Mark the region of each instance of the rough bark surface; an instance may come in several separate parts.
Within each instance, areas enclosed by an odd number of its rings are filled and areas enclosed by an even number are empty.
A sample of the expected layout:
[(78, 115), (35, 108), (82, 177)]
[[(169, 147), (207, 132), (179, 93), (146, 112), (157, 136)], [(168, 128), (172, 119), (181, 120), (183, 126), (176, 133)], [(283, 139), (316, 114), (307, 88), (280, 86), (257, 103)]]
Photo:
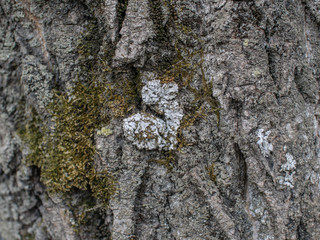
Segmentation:
[[(0, 0), (0, 9), (0, 240), (27, 239), (68, 239), (72, 240), (85, 239), (190, 239), (318, 240), (320, 235), (320, 113), (319, 96), (320, 72), (320, 2), (316, 0), (241, 1), (230, 0), (25, 0)], [(41, 169), (26, 163), (25, 159), (31, 151), (18, 133), (29, 108), (33, 108), (47, 126), (53, 123), (48, 107), (53, 100), (55, 91), (68, 92), (73, 86), (73, 80), (86, 77), (80, 60), (94, 61), (107, 52), (107, 69), (100, 76), (112, 84), (131, 82), (137, 95), (136, 101), (120, 114), (121, 104), (111, 108), (108, 125), (103, 130), (97, 127), (93, 140), (97, 151), (94, 163), (96, 171), (108, 170), (116, 180), (117, 192), (104, 207), (92, 196), (90, 190), (73, 190), (66, 193), (49, 193), (41, 180)], [(90, 47), (92, 51), (84, 57), (79, 52), (79, 45), (88, 31), (88, 26), (95, 26)], [(84, 210), (85, 220), (80, 222), (78, 213), (84, 198), (94, 202), (90, 209)], [(127, 94), (120, 84), (116, 90)]]

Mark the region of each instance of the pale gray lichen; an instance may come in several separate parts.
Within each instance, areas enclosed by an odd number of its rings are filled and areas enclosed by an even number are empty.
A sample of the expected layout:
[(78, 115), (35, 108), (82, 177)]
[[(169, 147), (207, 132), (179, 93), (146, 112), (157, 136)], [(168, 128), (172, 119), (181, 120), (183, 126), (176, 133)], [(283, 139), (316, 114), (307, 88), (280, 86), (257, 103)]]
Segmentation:
[(23, 84), (26, 97), (27, 95), (33, 95), (36, 99), (39, 107), (44, 108), (51, 101), (52, 95), (50, 91), (50, 82), (52, 81), (53, 77), (52, 73), (50, 73), (46, 66), (37, 62), (35, 56), (27, 55), (25, 59), (22, 69), (21, 80)]
[(148, 81), (144, 87), (142, 89), (142, 99), (144, 103), (151, 106), (155, 106), (160, 114), (163, 114), (165, 110), (169, 108), (169, 106), (176, 97), (176, 96), (178, 92), (178, 88), (177, 84), (173, 82), (164, 84), (161, 84), (160, 80), (155, 80), (151, 81)]
[(183, 116), (183, 112), (175, 98), (176, 98), (178, 91), (178, 86), (174, 82), (162, 84), (159, 80), (153, 80), (151, 81), (147, 81), (141, 91), (143, 103), (147, 105), (158, 113), (164, 115), (164, 120), (161, 119), (150, 114), (140, 113), (134, 115), (124, 120), (124, 124), (123, 126), (125, 135), (128, 140), (132, 141), (134, 145), (141, 149), (153, 150), (158, 149), (170, 150), (174, 149), (177, 142), (177, 131), (180, 126), (180, 122)]
[(264, 135), (264, 129), (259, 129), (257, 132), (257, 137), (258, 135), (259, 139), (257, 143), (258, 144), (262, 154), (263, 154), (264, 157), (268, 157), (273, 150), (273, 146), (268, 140), (269, 134), (270, 136), (271, 131), (267, 131)]
[(132, 143), (140, 149), (146, 149), (153, 150), (158, 148), (162, 149), (165, 145), (166, 126), (164, 121), (153, 116), (150, 114), (141, 113), (143, 114), (138, 113), (124, 120), (124, 124), (123, 126), (125, 135), (128, 140), (134, 142)]
[(293, 158), (293, 157), (290, 153), (286, 153), (286, 157), (287, 161), (286, 163), (282, 165), (280, 171), (284, 172), (285, 174), (285, 176), (279, 176), (278, 179), (280, 184), (286, 186), (290, 188), (293, 188), (294, 181), (293, 176), (295, 173), (296, 166), (296, 162)]

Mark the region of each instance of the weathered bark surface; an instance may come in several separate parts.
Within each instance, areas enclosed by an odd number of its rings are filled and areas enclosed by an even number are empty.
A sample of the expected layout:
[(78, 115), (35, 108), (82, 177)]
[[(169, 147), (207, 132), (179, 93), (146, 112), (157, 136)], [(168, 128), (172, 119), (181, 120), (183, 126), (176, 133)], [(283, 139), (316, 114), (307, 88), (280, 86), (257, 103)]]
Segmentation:
[[(320, 2), (316, 0), (247, 1), (217, 0), (179, 0), (175, 1), (147, 0), (49, 0), (0, 0), (0, 7), (0, 93), (0, 239), (8, 240), (21, 239), (118, 239), (257, 239), (269, 240), (320, 239), (320, 115), (319, 94), (320, 72)], [(54, 88), (66, 92), (80, 73), (78, 44), (90, 24), (97, 27), (93, 49), (99, 55), (108, 50), (110, 71), (103, 76), (111, 82), (117, 82), (119, 77), (141, 82), (142, 88), (138, 93), (139, 100), (122, 116), (112, 117), (107, 127), (111, 134), (95, 134), (95, 144), (100, 157), (95, 160), (96, 171), (109, 170), (117, 181), (118, 193), (111, 199), (107, 210), (99, 205), (93, 206), (87, 220), (78, 224), (77, 203), (90, 192), (74, 190), (70, 195), (48, 194), (40, 180), (41, 172), (37, 167), (24, 164), (23, 159), (29, 154), (17, 132), (25, 113), (21, 106), (33, 106), (47, 124), (51, 120), (46, 107), (52, 101)], [(190, 64), (196, 66), (187, 85), (182, 83), (188, 76), (177, 75), (173, 82), (159, 82), (156, 77), (172, 67), (180, 50)], [(210, 103), (220, 103), (220, 121)], [(170, 160), (169, 167), (152, 160), (165, 158)], [(143, 136), (144, 125), (149, 123), (148, 136)]]

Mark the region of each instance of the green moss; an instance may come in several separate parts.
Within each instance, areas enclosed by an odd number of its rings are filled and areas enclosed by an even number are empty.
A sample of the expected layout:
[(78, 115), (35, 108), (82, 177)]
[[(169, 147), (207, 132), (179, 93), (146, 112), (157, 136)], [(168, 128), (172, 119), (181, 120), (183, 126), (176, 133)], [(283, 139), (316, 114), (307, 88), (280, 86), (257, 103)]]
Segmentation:
[[(82, 32), (82, 38), (78, 42), (77, 49), (79, 56), (78, 58), (81, 71), (79, 76), (82, 81), (87, 81), (98, 75), (94, 72), (97, 68), (97, 63), (101, 64), (102, 66), (98, 66), (103, 70), (107, 71), (111, 69), (109, 69), (108, 64), (103, 64), (107, 58), (103, 59), (97, 55), (101, 44), (101, 38), (98, 27), (96, 22), (93, 22), (87, 25), (85, 31)], [(104, 65), (106, 65), (106, 69), (103, 69)]]
[[(116, 193), (117, 190), (115, 184), (115, 179), (112, 175), (112, 174), (107, 171), (103, 172), (95, 172), (91, 175), (90, 184), (91, 189), (93, 193), (93, 197), (97, 198), (98, 199), (110, 199), (112, 195)], [(105, 191), (106, 186), (109, 186), (109, 190)]]
[(18, 133), (21, 137), (23, 141), (27, 143), (29, 148), (29, 153), (26, 158), (26, 164), (38, 166), (41, 170), (41, 180), (46, 185), (49, 192), (69, 192), (74, 189), (87, 190), (92, 192), (92, 196), (100, 200), (103, 204), (107, 204), (109, 199), (116, 191), (116, 181), (109, 172), (96, 172), (94, 165), (94, 158), (96, 155), (94, 140), (94, 134), (97, 128), (108, 123), (109, 119), (103, 110), (106, 104), (106, 92), (102, 82), (96, 81), (92, 81), (90, 85), (85, 85), (79, 82), (77, 82), (71, 94), (63, 93), (56, 93), (52, 103), (49, 105), (48, 110), (52, 118), (52, 128), (45, 128), (42, 120), (34, 109), (31, 110), (25, 125), (19, 129)]
[[(98, 128), (102, 134), (107, 135), (113, 133), (101, 127), (108, 125), (111, 118), (123, 118), (141, 104), (141, 83), (139, 73), (134, 69), (119, 71), (110, 67), (113, 48), (106, 49), (103, 55), (98, 55), (101, 44), (101, 38), (96, 22), (92, 22), (87, 28), (78, 44), (79, 61), (81, 70), (77, 79), (73, 80), (73, 85), (69, 91), (56, 91), (52, 102), (47, 109), (48, 118), (44, 119), (39, 116), (35, 109), (31, 109), (26, 121), (19, 131), (19, 135), (29, 145), (30, 153), (26, 158), (27, 164), (38, 166), (41, 170), (41, 179), (45, 184), (49, 192), (60, 192), (64, 193), (81, 190), (90, 193), (90, 199), (97, 199), (103, 206), (107, 206), (111, 196), (116, 193), (116, 181), (109, 171), (97, 172), (94, 165), (94, 158), (99, 156), (95, 148), (94, 136)], [(219, 104), (212, 96), (212, 85), (206, 80), (202, 65), (202, 49), (190, 51), (181, 44), (179, 38), (175, 47), (176, 56), (169, 68), (161, 69), (162, 74), (160, 78), (163, 83), (174, 81), (194, 94), (194, 101), (192, 105), (192, 109), (183, 119), (178, 133), (179, 149), (186, 144), (183, 138), (182, 130), (194, 124), (197, 119), (205, 117), (204, 101), (208, 103), (219, 121)], [(169, 171), (173, 168), (176, 157), (176, 151), (168, 151), (162, 153), (165, 158), (154, 161), (165, 166)], [(192, 87), (191, 83), (196, 73), (200, 69), (202, 73), (202, 81), (200, 89)], [(80, 220), (84, 218), (83, 214), (89, 212), (92, 207), (88, 206), (83, 210), (76, 214)], [(155, 12), (160, 11), (159, 5), (153, 5)], [(121, 7), (126, 8), (127, 1), (121, 1), (120, 4), (125, 4)], [(158, 34), (165, 33), (159, 28)], [(191, 34), (187, 31), (182, 31), (186, 34)], [(160, 18), (156, 22), (160, 25)]]
[(119, 22), (118, 21), (119, 25), (119, 30), (120, 30), (125, 17), (128, 4), (128, 1), (130, 0), (119, 0), (117, 6), (117, 18)]
[[(94, 139), (94, 134), (97, 129), (108, 123), (109, 119), (104, 110), (107, 103), (106, 101), (104, 83), (96, 80), (88, 84), (77, 82), (71, 94), (63, 93), (57, 93), (55, 98), (49, 108), (49, 112), (53, 118), (54, 129), (50, 131), (46, 137), (47, 152), (46, 163), (41, 166), (41, 179), (46, 185), (49, 191), (57, 192), (66, 192), (74, 188), (82, 190), (87, 190), (91, 187), (92, 195), (103, 196), (111, 196), (115, 191), (115, 181), (107, 174), (96, 173), (94, 167), (94, 157), (96, 153)], [(98, 178), (109, 184), (103, 187), (95, 186), (94, 190), (91, 186)], [(109, 198), (102, 199), (102, 201), (107, 201)]]

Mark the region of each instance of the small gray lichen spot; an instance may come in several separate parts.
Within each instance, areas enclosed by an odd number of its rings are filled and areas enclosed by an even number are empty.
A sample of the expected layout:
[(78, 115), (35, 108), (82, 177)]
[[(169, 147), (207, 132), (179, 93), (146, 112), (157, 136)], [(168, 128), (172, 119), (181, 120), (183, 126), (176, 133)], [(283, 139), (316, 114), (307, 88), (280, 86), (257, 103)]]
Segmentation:
[(264, 129), (259, 129), (257, 132), (257, 137), (258, 135), (259, 139), (257, 143), (258, 144), (262, 154), (263, 154), (264, 157), (268, 157), (273, 150), (273, 146), (268, 140), (268, 136), (270, 135), (271, 131), (267, 131), (264, 135)]
[(293, 176), (295, 173), (296, 166), (296, 162), (293, 158), (293, 157), (290, 153), (286, 153), (286, 157), (287, 161), (286, 163), (282, 165), (280, 171), (284, 172), (285, 174), (285, 176), (279, 176), (278, 179), (280, 184), (286, 186), (290, 188), (293, 188), (294, 181)]
[(153, 80), (151, 81), (147, 81), (141, 92), (142, 94), (142, 101), (156, 112), (164, 115), (164, 120), (150, 114), (144, 113), (138, 113), (124, 120), (123, 126), (125, 137), (140, 149), (145, 149), (150, 150), (161, 149), (170, 150), (174, 149), (177, 143), (177, 131), (180, 126), (180, 122), (183, 116), (183, 112), (176, 99), (178, 91), (178, 86), (175, 82), (162, 84), (159, 80)]

